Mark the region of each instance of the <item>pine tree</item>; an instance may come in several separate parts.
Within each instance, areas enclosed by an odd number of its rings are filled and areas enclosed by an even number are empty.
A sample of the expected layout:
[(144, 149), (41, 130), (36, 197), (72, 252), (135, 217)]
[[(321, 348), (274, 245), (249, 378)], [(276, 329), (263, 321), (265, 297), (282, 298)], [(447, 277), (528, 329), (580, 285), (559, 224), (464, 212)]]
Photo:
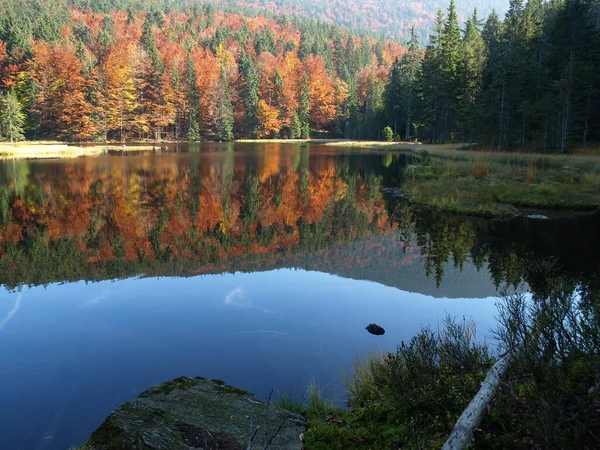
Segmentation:
[(233, 128), (234, 123), (233, 114), (233, 110), (227, 77), (224, 70), (221, 69), (220, 83), (221, 87), (221, 95), (218, 101), (217, 109), (215, 119), (215, 140), (220, 141), (231, 141), (234, 139)]
[(484, 43), (480, 28), (481, 24), (477, 16), (477, 10), (475, 10), (472, 17), (467, 20), (464, 35), (462, 50), (462, 60), (459, 68), (460, 86), (459, 126), (463, 142), (472, 142), (474, 138), (473, 132), (476, 127), (476, 112), (481, 93), (483, 72), (485, 65), (485, 50)]
[(443, 138), (441, 125), (443, 108), (442, 100), (443, 100), (444, 79), (442, 71), (442, 55), (441, 40), (444, 29), (444, 18), (442, 10), (438, 11), (433, 33), (429, 38), (430, 43), (426, 49), (422, 65), (419, 82), (419, 88), (422, 104), (421, 115), (423, 119), (424, 133), (427, 139), (432, 142), (442, 142)]
[(301, 139), (310, 139), (310, 100), (308, 82), (306, 75), (304, 78), (300, 100), (300, 110), (301, 132)]
[(247, 53), (243, 51), (240, 58), (239, 67), (240, 73), (242, 78), (241, 87), (245, 113), (244, 118), (244, 126), (246, 134), (251, 137), (255, 136), (257, 129), (257, 119), (259, 99), (258, 93), (259, 85), (259, 79), (255, 64)]
[(440, 38), (441, 44), (441, 52), (440, 57), (442, 77), (441, 106), (441, 113), (439, 135), (439, 142), (446, 142), (452, 139), (452, 133), (456, 125), (460, 85), (459, 68), (461, 57), (461, 34), (454, 0), (451, 0), (448, 11), (448, 17), (445, 23), (443, 31)]
[(188, 76), (187, 85), (188, 83), (189, 101), (189, 112), (188, 135), (188, 139), (191, 141), (198, 141), (201, 137), (201, 132), (198, 120), (198, 112), (199, 98), (196, 85), (197, 81), (197, 75), (192, 61), (188, 54), (187, 70)]
[(403, 98), (402, 107), (402, 113), (404, 124), (404, 135), (406, 140), (410, 140), (413, 121), (417, 107), (418, 79), (420, 69), (422, 62), (422, 56), (419, 49), (419, 41), (413, 27), (410, 31), (411, 37), (407, 45), (407, 51), (403, 57), (400, 67), (401, 89), (401, 93)]
[(143, 25), (142, 34), (140, 41), (144, 49), (150, 57), (154, 68), (156, 72), (160, 74), (160, 73), (164, 72), (164, 64), (160, 56), (156, 47), (153, 33), (152, 26), (154, 22), (153, 15), (147, 15)]
[(0, 134), (6, 137), (11, 142), (19, 141), (24, 139), (24, 132), (23, 127), (25, 120), (25, 116), (22, 112), (21, 105), (14, 90), (11, 90), (0, 98)]
[(347, 104), (348, 114), (348, 120), (347, 120), (344, 132), (344, 137), (348, 139), (353, 139), (360, 138), (360, 114), (358, 97), (355, 80), (349, 86), (349, 92)]
[(503, 46), (501, 40), (502, 32), (502, 24), (497, 13), (494, 11), (487, 19), (482, 31), (482, 37), (484, 44), (486, 57), (482, 77), (482, 92), (477, 107), (477, 125), (478, 137), (484, 142), (493, 147), (499, 145), (498, 139), (499, 133), (499, 123), (498, 116), (499, 106), (502, 100), (503, 73), (502, 62)]
[(290, 133), (290, 138), (293, 139), (298, 139), (302, 137), (303, 132), (302, 127), (302, 123), (297, 113), (295, 111), (291, 118)]
[(373, 74), (371, 74), (368, 81), (367, 90), (367, 94), (365, 102), (365, 113), (363, 119), (363, 128), (365, 131), (365, 136), (362, 138), (380, 139), (380, 134), (382, 127), (383, 100), (384, 86), (380, 79)]
[(399, 59), (396, 59), (392, 65), (384, 91), (384, 111), (386, 120), (388, 124), (392, 125), (395, 134), (398, 132), (398, 126), (403, 124), (403, 119), (401, 113), (402, 100), (402, 92), (401, 64)]

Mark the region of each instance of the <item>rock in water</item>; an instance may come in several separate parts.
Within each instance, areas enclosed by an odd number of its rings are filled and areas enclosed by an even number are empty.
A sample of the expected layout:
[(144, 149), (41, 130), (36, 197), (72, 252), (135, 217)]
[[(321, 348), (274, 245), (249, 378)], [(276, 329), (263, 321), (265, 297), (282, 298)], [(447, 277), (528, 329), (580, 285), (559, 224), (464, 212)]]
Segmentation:
[(385, 329), (380, 326), (376, 324), (372, 323), (366, 327), (366, 330), (370, 333), (374, 335), (381, 335), (385, 334)]
[(263, 449), (265, 433), (274, 434), (283, 423), (268, 449), (301, 450), (303, 446), (298, 437), (306, 431), (307, 424), (303, 417), (270, 404), (266, 418), (267, 405), (248, 392), (228, 385), (219, 380), (206, 380), (200, 377), (193, 378), (181, 377), (153, 387), (121, 406), (109, 415), (84, 444), (85, 450), (164, 450), (218, 449), (225, 450), (246, 450), (251, 433), (250, 420), (254, 427), (260, 426), (253, 441), (252, 449)]

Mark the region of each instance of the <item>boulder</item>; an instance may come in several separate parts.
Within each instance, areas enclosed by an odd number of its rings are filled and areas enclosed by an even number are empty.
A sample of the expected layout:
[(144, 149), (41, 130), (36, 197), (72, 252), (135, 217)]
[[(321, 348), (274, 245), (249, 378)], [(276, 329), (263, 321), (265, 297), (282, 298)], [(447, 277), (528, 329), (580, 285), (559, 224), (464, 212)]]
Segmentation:
[(87, 450), (156, 450), (160, 449), (181, 450), (197, 449), (208, 450), (247, 450), (250, 438), (254, 434), (251, 449), (262, 449), (272, 436), (268, 449), (301, 450), (303, 446), (300, 441), (300, 435), (306, 430), (307, 424), (303, 417), (259, 400), (251, 393), (228, 385), (219, 380), (209, 380), (199, 377), (194, 378), (180, 377), (173, 380), (153, 387), (116, 409), (104, 421), (93, 433), (83, 447)]
[(380, 326), (374, 323), (370, 323), (366, 328), (366, 330), (370, 333), (374, 335), (381, 335), (385, 334), (385, 329)]

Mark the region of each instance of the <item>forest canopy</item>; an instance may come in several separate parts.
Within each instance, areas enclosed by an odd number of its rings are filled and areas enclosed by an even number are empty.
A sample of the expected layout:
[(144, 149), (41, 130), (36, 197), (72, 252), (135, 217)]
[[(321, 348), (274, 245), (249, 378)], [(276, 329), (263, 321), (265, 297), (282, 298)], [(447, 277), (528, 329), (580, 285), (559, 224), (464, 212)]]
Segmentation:
[(438, 13), (426, 48), (422, 48), (417, 29), (412, 29), (404, 43), (376, 38), (367, 33), (347, 30), (310, 19), (258, 14), (254, 11), (187, 2), (172, 3), (157, 1), (1, 0), (4, 13), (0, 20), (0, 136), (6, 140), (41, 139), (84, 141), (159, 139), (228, 141), (237, 138), (276, 138), (342, 137), (353, 139), (391, 139), (399, 139), (435, 142), (474, 142), (490, 147), (508, 149), (568, 150), (600, 139), (600, 5), (592, 0), (542, 1), (512, 0), (503, 20), (495, 12), (483, 19), (475, 12), (462, 25), (455, 2)]

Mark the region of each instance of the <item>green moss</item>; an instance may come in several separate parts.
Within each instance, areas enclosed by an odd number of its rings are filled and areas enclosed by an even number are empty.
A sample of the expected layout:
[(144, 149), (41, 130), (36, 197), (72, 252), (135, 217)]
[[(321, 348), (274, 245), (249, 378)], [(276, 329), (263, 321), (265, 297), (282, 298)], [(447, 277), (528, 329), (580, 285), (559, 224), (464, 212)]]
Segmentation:
[(184, 390), (194, 386), (196, 383), (195, 379), (190, 378), (186, 377), (178, 377), (173, 380), (160, 384), (149, 389), (140, 394), (140, 397), (144, 398), (149, 397), (153, 395), (160, 394), (167, 394), (177, 389)]
[(241, 389), (225, 384), (217, 384), (216, 389), (220, 392), (236, 394), (241, 395), (252, 395), (251, 393), (245, 390)]
[(128, 450), (124, 443), (126, 438), (124, 431), (118, 425), (113, 417), (109, 416), (104, 421), (94, 432), (90, 437), (83, 445), (83, 447), (93, 447), (100, 444), (114, 450)]
[(224, 385), (225, 383), (226, 382), (220, 379), (212, 379), (209, 381), (211, 381), (216, 384), (219, 385)]

